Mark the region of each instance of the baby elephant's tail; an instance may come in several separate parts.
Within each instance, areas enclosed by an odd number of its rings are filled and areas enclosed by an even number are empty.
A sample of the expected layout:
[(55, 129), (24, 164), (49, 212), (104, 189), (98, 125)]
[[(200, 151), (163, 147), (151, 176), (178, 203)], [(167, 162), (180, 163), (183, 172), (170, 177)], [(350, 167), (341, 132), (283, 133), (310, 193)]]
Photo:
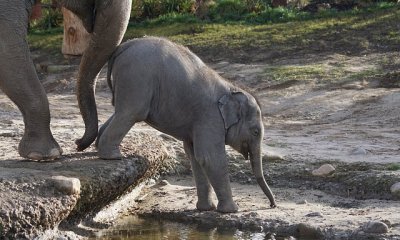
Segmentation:
[(117, 48), (114, 52), (110, 58), (108, 62), (107, 81), (107, 83), (112, 93), (112, 104), (114, 107), (114, 90), (111, 78), (112, 70), (115, 59), (122, 53), (132, 45), (128, 43), (131, 41), (127, 41), (129, 42), (126, 42), (117, 47)]

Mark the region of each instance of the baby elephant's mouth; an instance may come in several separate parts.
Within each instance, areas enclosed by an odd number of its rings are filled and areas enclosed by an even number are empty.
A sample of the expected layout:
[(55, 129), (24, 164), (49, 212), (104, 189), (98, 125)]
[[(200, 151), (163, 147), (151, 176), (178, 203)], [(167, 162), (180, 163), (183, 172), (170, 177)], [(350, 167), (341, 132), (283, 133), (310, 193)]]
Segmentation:
[(249, 158), (249, 148), (247, 143), (242, 143), (242, 146), (241, 147), (240, 152), (247, 161)]

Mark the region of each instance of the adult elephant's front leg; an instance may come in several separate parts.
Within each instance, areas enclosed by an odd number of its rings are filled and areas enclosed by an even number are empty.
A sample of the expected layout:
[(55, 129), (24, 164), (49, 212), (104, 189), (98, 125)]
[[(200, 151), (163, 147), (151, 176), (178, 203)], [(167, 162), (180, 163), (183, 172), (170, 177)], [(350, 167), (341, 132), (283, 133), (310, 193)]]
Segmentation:
[(17, 17), (11, 21), (0, 17), (0, 57), (0, 87), (3, 91), (19, 108), (23, 116), (25, 127), (24, 135), (19, 145), (19, 154), (23, 157), (37, 160), (46, 159), (53, 159), (57, 157), (63, 152), (52, 136), (50, 129), (50, 117), (48, 101), (44, 90), (38, 79), (33, 63), (31, 60), (28, 45), (26, 41), (26, 25), (28, 18), (25, 4), (21, 1), (9, 3), (4, 5), (0, 4), (0, 11), (6, 11), (9, 6), (16, 8), (20, 5), (22, 11), (12, 12)]
[(79, 106), (85, 125), (85, 132), (83, 137), (76, 141), (78, 151), (86, 149), (96, 139), (98, 131), (98, 119), (96, 105), (94, 95), (95, 81), (101, 69), (108, 60), (113, 52), (120, 43), (126, 30), (129, 20), (131, 5), (131, 0), (120, 0), (116, 1), (95, 1), (99, 3), (96, 7), (96, 13), (93, 31), (91, 34), (91, 39), (88, 47), (83, 54), (78, 74), (77, 93)]

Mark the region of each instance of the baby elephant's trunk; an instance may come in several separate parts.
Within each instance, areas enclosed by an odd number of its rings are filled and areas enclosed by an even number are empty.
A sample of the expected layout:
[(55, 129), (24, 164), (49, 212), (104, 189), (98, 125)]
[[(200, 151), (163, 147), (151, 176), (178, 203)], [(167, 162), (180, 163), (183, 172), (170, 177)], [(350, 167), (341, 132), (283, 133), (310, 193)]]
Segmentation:
[(268, 198), (270, 202), (270, 206), (275, 209), (276, 205), (274, 195), (266, 182), (264, 177), (262, 165), (262, 161), (260, 147), (252, 147), (250, 151), (250, 160), (254, 175), (255, 175), (257, 182), (265, 194)]

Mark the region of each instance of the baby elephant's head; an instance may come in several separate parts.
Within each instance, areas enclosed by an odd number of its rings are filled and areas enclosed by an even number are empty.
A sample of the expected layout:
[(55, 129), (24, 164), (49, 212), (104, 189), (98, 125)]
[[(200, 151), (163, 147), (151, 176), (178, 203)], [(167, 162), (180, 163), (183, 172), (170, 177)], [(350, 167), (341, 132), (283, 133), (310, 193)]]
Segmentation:
[(244, 91), (237, 91), (226, 94), (219, 99), (219, 107), (226, 131), (226, 143), (242, 154), (245, 158), (250, 160), (253, 171), (258, 183), (270, 201), (271, 207), (275, 207), (275, 202), (274, 197), (264, 178), (262, 166), (262, 155), (261, 157), (263, 135), (264, 131), (260, 106), (254, 97), (250, 94)]

